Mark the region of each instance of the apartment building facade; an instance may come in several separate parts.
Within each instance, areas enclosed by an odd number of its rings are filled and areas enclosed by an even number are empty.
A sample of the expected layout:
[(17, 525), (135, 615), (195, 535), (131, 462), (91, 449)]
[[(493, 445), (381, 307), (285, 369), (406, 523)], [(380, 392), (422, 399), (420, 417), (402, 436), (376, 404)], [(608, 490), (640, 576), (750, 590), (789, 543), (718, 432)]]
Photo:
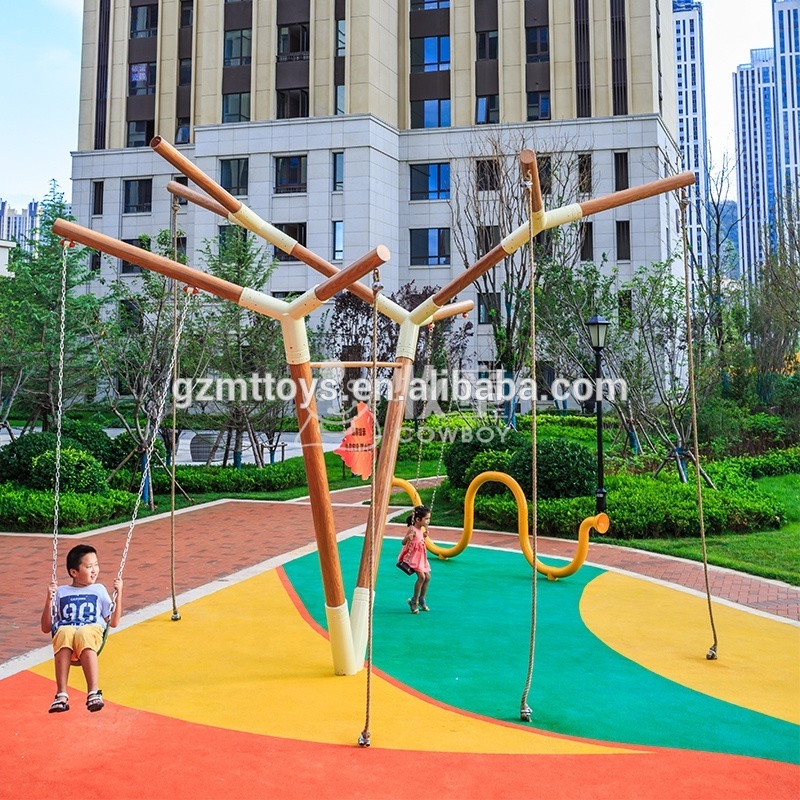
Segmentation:
[(706, 122), (706, 95), (702, 4), (696, 0), (673, 0), (675, 43), (678, 137), (684, 169), (694, 172), (696, 183), (689, 191), (690, 202), (687, 208), (687, 234), (692, 256), (692, 268), (701, 272), (708, 269), (708, 220), (707, 209), (709, 182), (708, 141)]
[[(462, 225), (450, 187), (475, 185), (477, 164), (498, 140), (523, 145), (556, 160), (568, 148), (583, 171), (573, 185), (599, 195), (663, 177), (678, 166), (673, 23), (670, 0), (402, 0), (392, 3), (375, 0), (85, 0), (79, 143), (73, 158), (73, 210), (81, 224), (128, 241), (169, 226), (171, 199), (165, 188), (174, 171), (146, 146), (153, 134), (161, 135), (260, 215), (335, 264), (345, 265), (380, 243), (390, 248), (393, 257), (381, 273), (388, 292), (414, 279), (417, 285), (442, 285), (468, 266), (452, 246), (452, 226)], [(677, 201), (665, 195), (608, 212), (592, 220), (580, 255), (600, 262), (604, 254), (619, 267), (623, 281), (641, 265), (666, 259), (680, 243)], [(196, 251), (219, 231), (220, 220), (208, 212), (183, 204), (177, 223), (185, 233), (188, 261), (196, 267)], [(281, 262), (268, 289), (274, 293), (300, 291), (317, 281), (309, 268), (278, 253)], [(96, 257), (97, 279), (136, 275), (133, 266)], [(478, 325), (477, 348), (487, 348), (488, 327)]]

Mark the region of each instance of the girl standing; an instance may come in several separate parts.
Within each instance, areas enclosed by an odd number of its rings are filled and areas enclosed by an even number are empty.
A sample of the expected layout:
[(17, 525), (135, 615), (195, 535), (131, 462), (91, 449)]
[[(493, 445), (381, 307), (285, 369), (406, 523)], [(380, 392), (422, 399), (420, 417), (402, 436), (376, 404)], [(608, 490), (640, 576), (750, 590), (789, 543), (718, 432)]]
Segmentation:
[(408, 600), (411, 613), (416, 614), (421, 610), (430, 611), (425, 599), (430, 577), (431, 569), (429, 564), (425, 542), (431, 515), (430, 509), (423, 505), (416, 507), (407, 520), (408, 529), (403, 541), (403, 548), (400, 559), (410, 564), (417, 577), (414, 588), (414, 596)]

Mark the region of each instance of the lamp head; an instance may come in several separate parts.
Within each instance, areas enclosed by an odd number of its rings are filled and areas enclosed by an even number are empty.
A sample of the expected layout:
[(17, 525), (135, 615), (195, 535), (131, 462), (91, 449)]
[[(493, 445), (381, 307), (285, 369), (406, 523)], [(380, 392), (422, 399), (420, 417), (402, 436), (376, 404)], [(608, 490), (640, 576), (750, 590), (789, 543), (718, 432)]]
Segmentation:
[(594, 314), (586, 323), (590, 335), (592, 347), (596, 350), (602, 350), (605, 346), (607, 330), (610, 324), (610, 322), (600, 315)]

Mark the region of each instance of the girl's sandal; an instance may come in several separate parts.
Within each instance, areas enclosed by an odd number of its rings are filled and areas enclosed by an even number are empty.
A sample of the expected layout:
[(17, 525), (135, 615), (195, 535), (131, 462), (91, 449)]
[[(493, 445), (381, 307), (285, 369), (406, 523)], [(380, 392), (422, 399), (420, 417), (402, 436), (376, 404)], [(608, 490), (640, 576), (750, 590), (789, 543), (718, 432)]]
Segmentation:
[(410, 610), (412, 614), (417, 614), (419, 613), (419, 609), (417, 605), (412, 598), (407, 600)]
[(59, 713), (68, 711), (70, 707), (68, 694), (64, 692), (60, 692), (55, 695), (55, 698), (50, 707), (48, 713)]
[(101, 690), (97, 690), (89, 693), (86, 702), (87, 709), (91, 712), (95, 712), (100, 710), (104, 707), (104, 703)]
[(419, 601), (418, 606), (419, 610), (426, 612), (430, 612), (430, 608), (426, 605), (425, 601)]

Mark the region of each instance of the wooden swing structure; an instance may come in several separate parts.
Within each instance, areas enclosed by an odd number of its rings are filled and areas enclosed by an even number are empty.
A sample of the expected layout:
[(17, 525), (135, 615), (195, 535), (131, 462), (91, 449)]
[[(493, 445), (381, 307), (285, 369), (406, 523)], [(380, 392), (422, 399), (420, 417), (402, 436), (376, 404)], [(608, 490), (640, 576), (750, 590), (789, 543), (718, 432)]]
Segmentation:
[[(168, 190), (250, 231), (321, 273), (326, 280), (288, 302), (219, 278), (59, 218), (52, 229), (67, 241), (77, 242), (216, 295), (280, 322), (287, 361), (295, 388), (295, 402), (324, 591), (327, 621), (335, 675), (353, 675), (362, 669), (371, 625), (371, 608), (407, 396), (421, 326), (470, 310), (473, 301), (452, 302), (461, 291), (543, 231), (579, 220), (583, 217), (689, 186), (696, 180), (692, 172), (684, 172), (609, 195), (545, 211), (534, 156), (529, 150), (530, 218), (453, 280), (409, 311), (358, 281), (390, 259), (389, 249), (380, 245), (341, 271), (260, 217), (216, 183), (160, 136), (152, 139), (151, 148), (203, 190), (203, 194), (171, 181)], [(312, 367), (305, 318), (343, 289), (356, 295), (400, 326), (392, 382), (379, 455), (373, 477), (372, 499), (357, 580), (350, 613), (345, 595), (312, 381)]]

